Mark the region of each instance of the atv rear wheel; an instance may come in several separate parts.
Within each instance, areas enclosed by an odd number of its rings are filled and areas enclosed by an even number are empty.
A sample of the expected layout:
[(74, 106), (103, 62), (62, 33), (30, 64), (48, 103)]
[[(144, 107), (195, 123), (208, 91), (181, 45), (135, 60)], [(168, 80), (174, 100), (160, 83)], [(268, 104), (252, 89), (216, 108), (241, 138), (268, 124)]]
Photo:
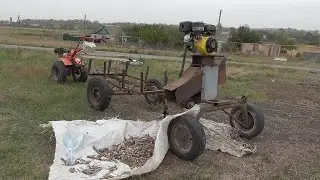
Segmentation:
[(51, 78), (56, 82), (59, 84), (64, 84), (66, 82), (67, 78), (67, 69), (63, 63), (63, 62), (58, 60), (56, 61), (52, 64), (51, 71)]
[(247, 106), (248, 117), (248, 121), (246, 123), (244, 120), (244, 111), (242, 106), (241, 105), (233, 107), (230, 114), (235, 118), (230, 118), (230, 124), (233, 128), (234, 127), (240, 131), (240, 135), (246, 139), (250, 139), (255, 137), (261, 134), (264, 128), (265, 121), (264, 116), (260, 110), (254, 106), (249, 104)]
[[(144, 94), (145, 100), (146, 100), (148, 104), (152, 105), (161, 104), (163, 102), (164, 98), (162, 94), (160, 93), (147, 93), (149, 94)], [(163, 86), (160, 80), (156, 79), (151, 79), (147, 80), (145, 85), (145, 89), (149, 91), (160, 90), (161, 90)]]
[(168, 138), (171, 152), (181, 159), (186, 160), (191, 160), (196, 158), (202, 154), (205, 149), (206, 139), (204, 130), (202, 125), (199, 121), (199, 119), (188, 115), (184, 115), (172, 120), (169, 125), (168, 130)]
[(90, 79), (88, 83), (87, 94), (87, 98), (90, 105), (94, 108), (101, 111), (105, 110), (110, 104), (111, 100), (111, 90), (109, 85), (105, 79), (96, 77), (91, 79)]
[(82, 66), (78, 67), (73, 67), (72, 70), (72, 76), (74, 81), (77, 82), (86, 82), (87, 78), (88, 78), (88, 74), (87, 70), (85, 66)]

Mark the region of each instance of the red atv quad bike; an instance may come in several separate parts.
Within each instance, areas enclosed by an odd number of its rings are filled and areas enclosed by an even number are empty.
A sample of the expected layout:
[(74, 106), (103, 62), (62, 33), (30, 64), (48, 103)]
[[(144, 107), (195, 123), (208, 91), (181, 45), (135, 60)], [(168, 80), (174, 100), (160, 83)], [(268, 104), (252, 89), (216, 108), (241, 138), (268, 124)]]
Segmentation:
[(76, 47), (74, 48), (70, 48), (70, 50), (67, 50), (63, 48), (56, 48), (54, 49), (54, 53), (58, 56), (57, 60), (53, 62), (51, 69), (51, 78), (56, 82), (59, 84), (63, 84), (67, 81), (67, 76), (71, 76), (72, 75), (73, 80), (76, 82), (86, 82), (88, 75), (87, 69), (82, 59), (78, 58), (77, 55), (84, 50), (84, 49), (80, 47), (80, 43), (85, 41), (82, 37), (78, 42)]

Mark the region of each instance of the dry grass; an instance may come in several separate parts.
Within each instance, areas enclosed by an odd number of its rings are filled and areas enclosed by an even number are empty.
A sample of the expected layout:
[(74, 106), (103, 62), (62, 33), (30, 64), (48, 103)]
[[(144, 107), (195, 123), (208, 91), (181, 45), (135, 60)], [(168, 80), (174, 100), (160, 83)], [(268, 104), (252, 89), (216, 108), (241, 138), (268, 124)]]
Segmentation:
[[(71, 46), (76, 44), (76, 42), (72, 41), (64, 41), (60, 39), (56, 39), (52, 37), (33, 35), (24, 36), (14, 35), (2, 35), (4, 36), (0, 36), (0, 43), (4, 44), (17, 45), (26, 46), (47, 47), (59, 47), (70, 48)], [(132, 46), (133, 47), (124, 46), (124, 47), (113, 45), (97, 44), (97, 46), (96, 50), (104, 51), (117, 52), (129, 53), (142, 54), (154, 55), (171, 56), (179, 56), (183, 53), (182, 52), (176, 51), (164, 51), (152, 49), (148, 49), (140, 48)]]
[(17, 66), (13, 69), (10, 70), (12, 71), (8, 71), (12, 73), (12, 74), (16, 73), (18, 76), (29, 77), (41, 76), (45, 74), (48, 74), (48, 69), (46, 68), (41, 67), (38, 65), (33, 65), (29, 66)]
[(249, 74), (254, 73), (254, 70), (253, 69), (249, 69), (242, 67), (228, 67), (227, 70), (227, 77), (233, 79), (234, 79), (238, 77), (249, 75)]
[[(70, 41), (62, 41), (62, 33), (74, 33), (81, 34), (81, 32), (74, 30), (54, 30), (34, 28), (18, 28), (0, 27), (0, 43), (4, 44), (19, 45), (31, 46), (42, 47), (61, 47), (70, 48), (71, 45), (77, 43)], [(153, 49), (146, 49), (135, 46), (127, 47), (129, 46), (109, 45), (101, 44), (97, 44), (97, 50), (116, 52), (133, 53), (147, 54), (152, 55), (175, 56), (181, 56), (182, 52), (174, 50), (167, 50), (165, 51)]]
[[(73, 33), (82, 33), (76, 30), (55, 30), (36, 28), (18, 28), (0, 27), (0, 43), (5, 44), (21, 45), (43, 47), (62, 47), (69, 48), (77, 42), (65, 41), (62, 40), (62, 35), (64, 32)], [(293, 58), (289, 58), (287, 62), (273, 61), (274, 57), (253, 56), (237, 55), (229, 55), (229, 61), (240, 62), (244, 62), (262, 64), (272, 64), (281, 65), (312, 67), (320, 67), (319, 63), (300, 60)], [(177, 56), (181, 57), (183, 51), (175, 50), (165, 50), (149, 49), (143, 48), (136, 46), (127, 46), (113, 45), (97, 44), (97, 50), (115, 52), (131, 53), (140, 54), (156, 55), (167, 56)]]
[(77, 33), (75, 34), (81, 33), (80, 31), (76, 30), (70, 30), (56, 29), (52, 29), (34, 28), (24, 28), (6, 27), (0, 26), (0, 35), (13, 35), (30, 36), (28, 35), (35, 36), (33, 35), (41, 36), (56, 37), (60, 38), (63, 33)]
[(48, 37), (44, 37), (33, 35), (29, 35), (31, 36), (0, 36), (0, 43), (4, 44), (21, 45), (31, 46), (42, 47), (70, 47), (71, 43), (72, 42), (58, 40), (53, 38)]

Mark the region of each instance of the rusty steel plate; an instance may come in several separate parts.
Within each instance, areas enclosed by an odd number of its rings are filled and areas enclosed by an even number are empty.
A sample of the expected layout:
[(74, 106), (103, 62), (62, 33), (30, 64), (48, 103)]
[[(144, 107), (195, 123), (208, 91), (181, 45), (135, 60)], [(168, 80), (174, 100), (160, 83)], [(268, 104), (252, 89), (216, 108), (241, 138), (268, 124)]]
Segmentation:
[[(174, 91), (175, 90), (181, 86), (187, 83), (195, 76), (201, 76), (201, 68), (199, 67), (188, 67), (180, 79), (163, 87), (163, 89), (170, 91)], [(201, 86), (201, 78), (200, 80), (200, 88)]]

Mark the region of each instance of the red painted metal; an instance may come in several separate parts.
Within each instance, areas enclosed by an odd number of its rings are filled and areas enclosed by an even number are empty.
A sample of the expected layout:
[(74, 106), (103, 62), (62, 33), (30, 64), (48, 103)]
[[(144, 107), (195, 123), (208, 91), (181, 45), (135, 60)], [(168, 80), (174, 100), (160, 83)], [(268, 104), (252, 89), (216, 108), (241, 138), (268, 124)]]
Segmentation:
[(77, 48), (71, 49), (70, 49), (69, 53), (68, 53), (64, 56), (60, 58), (58, 58), (59, 60), (63, 62), (65, 66), (78, 65), (84, 65), (83, 61), (80, 58), (76, 57), (78, 53), (82, 51), (83, 49), (79, 47), (80, 43), (84, 40), (84, 38), (80, 38), (80, 39), (76, 47)]

